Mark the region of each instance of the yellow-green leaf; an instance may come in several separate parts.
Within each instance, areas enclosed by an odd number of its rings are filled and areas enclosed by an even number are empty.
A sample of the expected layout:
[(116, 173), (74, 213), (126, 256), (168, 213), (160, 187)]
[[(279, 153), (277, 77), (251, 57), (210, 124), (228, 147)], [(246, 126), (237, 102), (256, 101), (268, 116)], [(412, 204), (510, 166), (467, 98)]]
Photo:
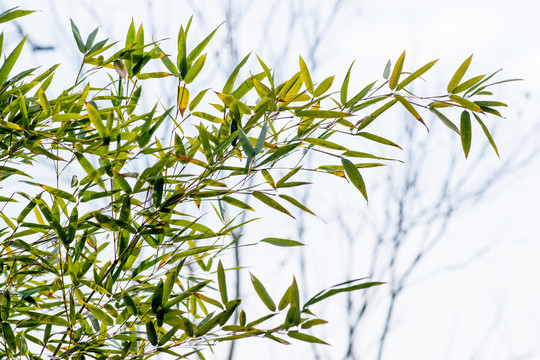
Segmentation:
[(187, 88), (183, 87), (179, 87), (178, 90), (178, 98), (177, 105), (182, 117), (183, 117), (184, 113), (188, 106), (189, 100), (189, 91)]
[(396, 92), (402, 89), (417, 78), (421, 76), (431, 68), (438, 60), (439, 59), (432, 61), (425, 65), (420, 68), (408, 76), (404, 80), (400, 82), (396, 88)]
[(455, 95), (450, 95), (449, 98), (456, 103), (464, 107), (465, 108), (475, 112), (484, 113), (482, 109), (476, 104), (462, 97)]
[(312, 80), (307, 66), (301, 56), (299, 58), (299, 63), (302, 76), (303, 79), (305, 84), (308, 91), (312, 94), (314, 93), (314, 88)]
[(466, 59), (460, 66), (455, 73), (448, 84), (447, 89), (448, 93), (452, 93), (456, 87), (457, 87), (467, 70), (470, 64), (472, 59), (472, 55)]
[(318, 138), (309, 138), (309, 137), (304, 139), (304, 141), (313, 145), (315, 145), (326, 148), (336, 150), (348, 151), (349, 149), (341, 145), (331, 142), (330, 141)]
[(404, 51), (397, 60), (389, 80), (389, 86), (391, 90), (392, 90), (396, 89), (399, 79), (400, 75), (401, 75), (405, 57), (405, 51)]
[(331, 76), (322, 81), (317, 87), (314, 91), (313, 95), (314, 97), (318, 97), (324, 94), (331, 86), (333, 82), (334, 78), (334, 76)]
[(365, 184), (362, 177), (357, 168), (351, 161), (345, 158), (341, 158), (341, 161), (344, 167), (344, 169), (349, 179), (354, 186), (359, 190), (366, 200), (368, 200), (366, 188)]
[(269, 243), (269, 244), (281, 247), (287, 247), (304, 246), (304, 244), (298, 241), (280, 238), (270, 237), (261, 240), (261, 242)]
[(427, 128), (427, 126), (418, 112), (414, 108), (411, 103), (407, 101), (404, 97), (398, 94), (394, 94), (394, 97), (404, 106), (406, 110), (410, 113), (420, 122)]

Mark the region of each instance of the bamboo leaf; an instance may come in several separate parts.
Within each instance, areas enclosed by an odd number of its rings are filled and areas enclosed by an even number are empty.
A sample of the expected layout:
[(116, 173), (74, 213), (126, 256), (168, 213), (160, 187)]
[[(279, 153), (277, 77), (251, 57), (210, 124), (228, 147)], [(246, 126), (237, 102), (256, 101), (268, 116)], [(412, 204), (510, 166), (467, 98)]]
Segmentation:
[(100, 321), (107, 325), (111, 326), (115, 324), (112, 318), (104, 311), (100, 308), (90, 303), (86, 303), (85, 305), (88, 310)]
[(162, 279), (161, 278), (158, 284), (155, 288), (152, 296), (151, 307), (153, 313), (156, 314), (158, 310), (161, 306), (163, 302), (164, 283)]
[(420, 122), (427, 128), (427, 126), (418, 112), (414, 108), (411, 103), (407, 101), (404, 97), (398, 94), (394, 94), (394, 97), (404, 106), (406, 110), (410, 113)]
[(69, 323), (64, 319), (58, 316), (49, 315), (38, 312), (30, 311), (20, 311), (23, 313), (28, 316), (32, 319), (44, 324), (48, 324), (60, 326), (65, 327), (69, 327)]
[(251, 54), (252, 53), (250, 53), (242, 59), (242, 60), (236, 67), (231, 74), (226, 83), (222, 91), (223, 94), (230, 95), (234, 86), (235, 81), (238, 75), (240, 70), (245, 64), (249, 58)]
[(290, 331), (286, 334), (290, 337), (294, 339), (303, 341), (311, 343), (316, 343), (320, 344), (329, 345), (329, 344), (318, 338), (314, 336), (298, 332), (299, 331)]
[(310, 144), (330, 149), (336, 150), (349, 151), (347, 148), (341, 145), (331, 142), (330, 141), (318, 138), (309, 138), (309, 137), (304, 139), (304, 141)]
[(308, 208), (297, 200), (287, 195), (283, 194), (280, 195), (280, 197), (288, 201), (297, 207), (303, 210), (304, 211), (309, 213), (315, 216), (315, 213), (314, 213)]
[(437, 116), (443, 123), (445, 125), (456, 133), (461, 136), (460, 132), (456, 125), (452, 122), (443, 114), (433, 107), (429, 107), (429, 110)]
[(396, 88), (396, 92), (402, 89), (416, 79), (420, 77), (430, 69), (438, 60), (439, 59), (432, 61), (425, 65), (420, 68), (408, 76), (404, 80), (400, 82)]
[(461, 138), (462, 145), (465, 156), (467, 159), (470, 150), (472, 134), (471, 129), (470, 113), (469, 112), (464, 110), (461, 114), (461, 124), (460, 128)]
[[(309, 299), (304, 305), (304, 309), (327, 298), (343, 292), (350, 292), (365, 289), (370, 287), (385, 284), (382, 282), (366, 282), (368, 283), (363, 283), (355, 285), (343, 287), (336, 288), (336, 287), (344, 284), (339, 284), (332, 287), (324, 290), (320, 292), (316, 295)], [(345, 283), (351, 283), (351, 281)]]
[(383, 72), (383, 77), (384, 79), (388, 79), (390, 75), (391, 65), (391, 60), (388, 60), (387, 64), (386, 64), (384, 69)]
[(235, 198), (228, 196), (224, 196), (220, 199), (223, 201), (229, 204), (240, 208), (245, 210), (254, 211), (254, 210), (252, 207), (245, 203)]
[(361, 175), (356, 166), (349, 160), (345, 158), (341, 158), (341, 161), (344, 167), (344, 169), (349, 179), (354, 186), (359, 190), (366, 200), (368, 200), (366, 188), (365, 184)]
[(261, 240), (260, 242), (263, 242), (268, 243), (275, 246), (284, 247), (290, 247), (302, 246), (306, 245), (298, 241), (280, 238), (270, 237)]
[(219, 260), (217, 273), (218, 275), (218, 282), (220, 294), (223, 304), (226, 304), (228, 301), (227, 289), (225, 273), (222, 263)]
[(342, 85), (340, 92), (340, 97), (341, 103), (344, 107), (345, 106), (347, 102), (348, 88), (351, 70), (354, 64), (354, 60), (349, 68), (345, 78)]
[(86, 52), (86, 48), (81, 36), (78, 28), (71, 18), (70, 20), (72, 31), (74, 37), (78, 48), (80, 52), (84, 54)]
[(206, 54), (202, 55), (202, 57), (201, 55), (191, 67), (187, 73), (184, 79), (185, 83), (188, 84), (192, 82), (200, 72), (202, 69), (205, 63), (206, 59)]
[[(364, 119), (362, 121), (359, 125), (357, 129), (357, 130), (361, 130), (365, 128), (370, 124), (379, 116), (384, 112), (394, 105), (397, 101), (398, 100), (394, 99), (388, 102), (375, 111)], [(380, 98), (378, 99), (373, 99), (376, 100), (382, 99), (384, 98)]]
[(299, 58), (300, 69), (304, 82), (309, 93), (314, 94), (314, 88), (311, 76), (310, 75), (308, 68), (301, 56)]
[(397, 60), (389, 80), (389, 86), (391, 90), (392, 90), (396, 89), (400, 76), (401, 75), (405, 57), (405, 51), (404, 51)]
[(188, 106), (189, 100), (189, 90), (185, 87), (179, 87), (178, 90), (178, 98), (177, 105), (182, 117), (184, 116), (184, 113)]
[(263, 285), (254, 275), (250, 273), (252, 283), (257, 293), (263, 302), (271, 312), (276, 310), (276, 306), (274, 302), (268, 293)]
[(473, 113), (473, 115), (478, 122), (481, 126), (483, 131), (495, 152), (500, 159), (500, 156), (496, 145), (486, 125), (482, 122), (480, 118), (477, 114)]
[(472, 58), (473, 55), (472, 55), (466, 59), (460, 66), (455, 73), (448, 84), (447, 89), (448, 93), (453, 93), (454, 89), (457, 87), (467, 70), (471, 62)]
[(268, 206), (275, 209), (276, 210), (286, 214), (294, 218), (295, 217), (291, 215), (288, 210), (276, 201), (267, 195), (263, 193), (258, 191), (254, 191), (252, 194), (253, 196)]
[(333, 82), (334, 78), (334, 76), (331, 76), (322, 81), (317, 87), (314, 91), (313, 95), (314, 97), (318, 97), (324, 94), (331, 86)]
[(26, 35), (23, 39), (15, 48), (5, 60), (0, 70), (0, 86), (3, 86), (7, 79), (11, 71), (18, 59), (23, 47), (27, 37)]
[(301, 111), (296, 111), (295, 115), (299, 117), (303, 117), (324, 118), (342, 118), (346, 117), (353, 116), (353, 114), (345, 112), (336, 111), (324, 110), (299, 110)]
[(452, 90), (452, 93), (455, 94), (462, 92), (472, 87), (478, 83), (483, 79), (485, 75), (479, 75), (468, 80), (457, 86), (457, 87)]
[(464, 107), (465, 108), (475, 112), (484, 113), (482, 109), (476, 104), (466, 99), (456, 95), (450, 95), (449, 98), (456, 103)]
[(382, 144), (392, 146), (397, 148), (402, 149), (399, 145), (389, 140), (379, 136), (366, 132), (360, 132), (356, 134), (365, 138)]

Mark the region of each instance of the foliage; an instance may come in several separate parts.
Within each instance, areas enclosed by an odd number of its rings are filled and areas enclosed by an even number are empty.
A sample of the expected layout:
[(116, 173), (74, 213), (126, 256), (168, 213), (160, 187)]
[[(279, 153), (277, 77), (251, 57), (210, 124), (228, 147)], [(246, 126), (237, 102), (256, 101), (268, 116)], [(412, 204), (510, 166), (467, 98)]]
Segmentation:
[[(233, 231), (245, 225), (234, 212), (254, 211), (241, 197), (248, 197), (293, 218), (293, 210), (314, 213), (286, 191), (309, 183), (292, 179), (302, 171), (326, 173), (348, 180), (367, 201), (367, 189), (359, 169), (384, 165), (390, 159), (348, 148), (347, 138), (362, 139), (399, 148), (395, 143), (365, 129), (390, 108), (398, 103), (423, 125), (427, 126), (419, 111), (426, 108), (460, 136), (465, 156), (470, 152), (472, 119), (476, 120), (496, 151), (496, 147), (482, 118), (489, 114), (498, 116), (502, 103), (483, 99), (491, 94), (489, 81), (495, 74), (462, 80), (472, 59), (466, 59), (449, 81), (446, 94), (428, 97), (415, 96), (408, 86), (427, 72), (436, 60), (410, 73), (404, 71), (405, 52), (392, 67), (389, 61), (381, 81), (371, 82), (351, 98), (348, 93), (352, 64), (338, 92), (330, 92), (334, 76), (315, 83), (304, 60), (300, 56), (298, 73), (279, 85), (273, 71), (257, 57), (261, 70), (237, 84), (242, 69), (250, 58), (249, 53), (235, 68), (212, 104), (202, 101), (212, 93), (205, 89), (192, 96), (207, 57), (203, 52), (218, 28), (191, 50), (186, 46), (191, 21), (178, 32), (176, 58), (164, 52), (165, 43), (145, 42), (144, 28), (130, 24), (124, 47), (106, 40), (96, 41), (98, 28), (84, 40), (75, 23), (71, 23), (76, 45), (84, 59), (74, 84), (53, 98), (49, 90), (57, 65), (35, 76), (37, 68), (10, 75), (23, 49), (25, 38), (9, 53), (0, 69), (0, 179), (3, 190), (0, 199), (0, 265), (1, 327), (0, 358), (27, 356), (37, 360), (49, 355), (64, 358), (148, 358), (164, 352), (181, 358), (200, 353), (205, 346), (248, 337), (265, 337), (287, 345), (283, 336), (308, 342), (325, 343), (305, 330), (324, 323), (309, 307), (338, 293), (361, 290), (381, 283), (351, 280), (322, 291), (302, 303), (295, 278), (278, 301), (252, 273), (252, 286), (269, 313), (252, 320), (241, 307), (241, 299), (230, 299), (227, 290), (227, 273), (242, 270), (227, 268), (220, 259), (235, 243)], [(160, 102), (151, 107), (142, 103), (143, 81), (164, 81), (165, 76), (177, 78), (177, 102), (170, 107)], [(302, 160), (309, 151), (324, 155), (316, 159), (330, 162), (308, 168)], [(271, 237), (260, 241), (283, 247), (303, 245), (294, 240)], [(459, 128), (442, 112), (446, 107), (462, 110)], [(31, 13), (12, 9), (0, 15), (0, 23)], [(202, 209), (214, 209), (215, 216), (203, 213)]]

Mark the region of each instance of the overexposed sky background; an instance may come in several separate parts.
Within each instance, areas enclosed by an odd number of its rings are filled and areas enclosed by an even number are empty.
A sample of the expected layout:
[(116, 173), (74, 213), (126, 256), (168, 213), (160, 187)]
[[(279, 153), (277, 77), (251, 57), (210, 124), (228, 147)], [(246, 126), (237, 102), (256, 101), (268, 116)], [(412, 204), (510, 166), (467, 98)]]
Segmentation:
[[(412, 70), (438, 57), (440, 62), (428, 73), (426, 87), (418, 90), (421, 94), (443, 89), (458, 65), (473, 52), (474, 58), (468, 74), (490, 73), (504, 67), (498, 78), (524, 78), (522, 82), (505, 84), (495, 90), (496, 98), (509, 104), (503, 111), (504, 119), (489, 120), (490, 127), (496, 125), (494, 136), (499, 148), (501, 161), (490, 151), (480, 160), (479, 152), (484, 140), (479, 128), (473, 128), (473, 145), (469, 160), (459, 157), (455, 172), (472, 175), (465, 186), (473, 188), (511, 156), (523, 158), (538, 153), (539, 145), (540, 23), (538, 2), (489, 0), (440, 2), (426, 1), (344, 1), (334, 19), (328, 19), (333, 1), (153, 1), (149, 7), (146, 1), (0, 1), (2, 10), (15, 6), (42, 11), (19, 20), (24, 32), (41, 45), (54, 45), (57, 51), (26, 55), (29, 65), (63, 62), (52, 84), (61, 88), (64, 81), (71, 83), (80, 62), (70, 30), (69, 19), (74, 19), (84, 36), (101, 24), (99, 38), (123, 39), (131, 20), (144, 24), (147, 36), (154, 32), (156, 39), (171, 37), (167, 45), (173, 49), (178, 27), (194, 15), (192, 35), (199, 40), (225, 19), (228, 4), (232, 4), (235, 31), (234, 40), (239, 58), (253, 50), (270, 65), (290, 76), (297, 68), (299, 54), (315, 62), (312, 76), (320, 80), (336, 74), (334, 89), (338, 89), (350, 63), (356, 59), (351, 78), (350, 93), (379, 78), (388, 58), (394, 61), (405, 48), (407, 54), (405, 69)], [(540, 173), (539, 156), (532, 156), (526, 164), (499, 182), (479, 204), (471, 204), (458, 212), (442, 240), (414, 273), (397, 308), (383, 359), (540, 359), (540, 310), (540, 279), (538, 210)], [(348, 252), (336, 214), (359, 228), (369, 224), (368, 218), (384, 212), (385, 188), (380, 185), (390, 173), (385, 169), (373, 169), (366, 176), (367, 187), (375, 189), (368, 205), (342, 181), (325, 179), (315, 186), (308, 203), (326, 222), (313, 218), (304, 223), (309, 241), (305, 250), (270, 251), (264, 244), (247, 251), (244, 264), (277, 294), (283, 291), (298, 268), (299, 251), (306, 251), (310, 293), (342, 281), (349, 275), (344, 268)], [(336, 297), (317, 309), (331, 322), (319, 333), (333, 345), (320, 351), (324, 359), (343, 359), (346, 314), (342, 311), (345, 298)], [(300, 359), (313, 358), (311, 345), (284, 346), (255, 338), (239, 343), (237, 359)], [(460, 151), (459, 139), (429, 119), (428, 125), (441, 144), (424, 155), (430, 171), (426, 189), (443, 180), (446, 154)], [(209, 85), (220, 87), (234, 57), (227, 53), (225, 25), (210, 45), (207, 64), (201, 75)], [(270, 220), (263, 220), (246, 235), (254, 240), (267, 232), (282, 237), (296, 237), (298, 223), (262, 209), (260, 214), (271, 215)], [(358, 359), (375, 359), (381, 317), (377, 309), (358, 335)], [(365, 277), (371, 231), (363, 229), (353, 253), (354, 277)], [(380, 129), (397, 139), (401, 128), (391, 125), (405, 119), (397, 110), (386, 117)], [(13, 46), (21, 38), (9, 27), (4, 46)], [(320, 35), (320, 45), (312, 57), (307, 45)], [(225, 359), (226, 346), (217, 346), (215, 359)], [(399, 176), (401, 164), (390, 164)], [(289, 27), (294, 16), (301, 25)], [(390, 277), (373, 279), (391, 282)], [(253, 61), (250, 68), (258, 69)], [(281, 52), (285, 43), (290, 45)]]

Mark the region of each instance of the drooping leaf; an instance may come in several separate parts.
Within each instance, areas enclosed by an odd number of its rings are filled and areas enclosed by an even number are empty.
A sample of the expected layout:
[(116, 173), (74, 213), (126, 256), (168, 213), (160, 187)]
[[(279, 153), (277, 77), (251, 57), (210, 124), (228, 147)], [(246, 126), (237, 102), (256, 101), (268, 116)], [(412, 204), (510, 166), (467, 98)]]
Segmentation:
[(318, 338), (314, 336), (296, 331), (290, 331), (286, 334), (290, 337), (299, 340), (311, 343), (316, 343), (320, 344), (329, 345), (329, 344)]
[(254, 275), (250, 273), (252, 283), (256, 291), (260, 298), (266, 306), (270, 311), (274, 311), (276, 310), (276, 306), (274, 302), (268, 293), (263, 285)]
[(468, 157), (469, 152), (471, 144), (471, 139), (472, 135), (471, 128), (470, 114), (468, 111), (464, 110), (461, 114), (461, 127), (460, 125), (461, 140), (464, 153), (466, 158)]
[(483, 131), (495, 152), (500, 159), (500, 156), (496, 145), (487, 127), (477, 114), (473, 113), (473, 115), (478, 122), (481, 126)]
[(218, 282), (220, 294), (222, 301), (224, 304), (228, 302), (227, 288), (226, 281), (225, 272), (222, 264), (219, 260), (217, 272), (218, 278)]
[(179, 87), (178, 90), (178, 98), (177, 105), (179, 110), (182, 117), (184, 116), (184, 113), (188, 106), (189, 100), (189, 90), (185, 87)]
[(351, 182), (360, 192), (366, 200), (368, 200), (366, 188), (364, 181), (360, 173), (355, 165), (349, 160), (345, 158), (341, 158), (341, 161), (344, 167), (344, 169), (348, 177)]
[(455, 124), (451, 121), (443, 114), (433, 107), (429, 107), (429, 110), (437, 116), (443, 123), (446, 126), (455, 132), (459, 135), (461, 135), (459, 130)]

